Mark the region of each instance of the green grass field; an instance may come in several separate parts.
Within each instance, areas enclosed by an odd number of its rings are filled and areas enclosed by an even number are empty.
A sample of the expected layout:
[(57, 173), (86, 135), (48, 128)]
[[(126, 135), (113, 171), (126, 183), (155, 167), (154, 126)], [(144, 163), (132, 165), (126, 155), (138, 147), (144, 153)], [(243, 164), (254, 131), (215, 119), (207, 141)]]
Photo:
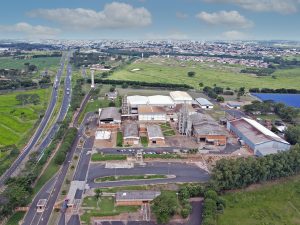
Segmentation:
[[(38, 89), (28, 91), (16, 92), (0, 95), (0, 146), (4, 146), (8, 145), (15, 144), (19, 146), (25, 143), (28, 138), (32, 134), (34, 125), (37, 121), (40, 115), (42, 115), (48, 105), (46, 105), (50, 95), (50, 89)], [(40, 105), (26, 105), (22, 106), (16, 99), (16, 95), (21, 94), (38, 94), (40, 97)]]
[[(238, 66), (223, 65), (214, 63), (214, 64), (191, 62), (179, 62), (174, 59), (156, 58), (154, 59), (147, 59), (139, 60), (112, 74), (108, 79), (141, 81), (150, 82), (185, 84), (187, 84), (199, 89), (199, 83), (202, 82), (206, 86), (212, 86), (215, 84), (222, 87), (238, 88), (243, 86), (247, 88), (292, 88), (299, 89), (300, 77), (300, 68), (294, 69), (277, 70), (273, 75), (275, 75), (276, 79), (272, 78), (272, 76), (264, 77), (259, 77), (249, 74), (241, 74), (239, 72), (242, 67)], [(193, 77), (188, 77), (186, 73), (190, 71), (195, 71), (196, 75)], [(135, 69), (140, 69), (137, 71), (131, 71)]]
[(88, 197), (84, 198), (82, 206), (85, 207), (94, 208), (92, 209), (88, 209), (84, 210), (85, 212), (80, 217), (82, 224), (91, 224), (91, 217), (112, 216), (117, 215), (121, 213), (128, 212), (134, 212), (138, 210), (140, 206), (115, 206), (114, 204), (115, 202), (113, 197), (101, 197), (101, 198), (98, 203), (99, 207), (98, 209), (97, 206), (97, 201), (95, 197)]
[(11, 57), (0, 57), (0, 69), (23, 69), (25, 68), (24, 63), (28, 63), (33, 64), (37, 66), (39, 70), (46, 68), (52, 67), (53, 66), (57, 66), (59, 65), (60, 57), (45, 57), (41, 58), (23, 59), (14, 59)]
[(91, 160), (94, 161), (103, 161), (118, 160), (126, 160), (126, 155), (104, 155), (97, 153), (96, 153), (92, 155)]
[(239, 224), (248, 225), (289, 225), (300, 224), (300, 176), (291, 178), (287, 181), (281, 182), (274, 184), (266, 184), (259, 187), (255, 187), (254, 190), (246, 191), (239, 191), (234, 193), (226, 194), (223, 196), (226, 200), (226, 207), (224, 214), (218, 215), (218, 225), (241, 225)]

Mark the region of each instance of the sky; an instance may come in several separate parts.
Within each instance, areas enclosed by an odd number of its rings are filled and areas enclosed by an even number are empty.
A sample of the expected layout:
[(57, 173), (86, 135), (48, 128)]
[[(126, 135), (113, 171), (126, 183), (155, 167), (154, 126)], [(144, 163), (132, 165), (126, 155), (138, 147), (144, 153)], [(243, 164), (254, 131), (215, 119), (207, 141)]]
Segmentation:
[(300, 40), (300, 0), (125, 0), (119, 1), (97, 0), (9, 0), (0, 6), (0, 39), (86, 39), (90, 40), (105, 39), (127, 39), (131, 40), (152, 39), (164, 39), (219, 40)]

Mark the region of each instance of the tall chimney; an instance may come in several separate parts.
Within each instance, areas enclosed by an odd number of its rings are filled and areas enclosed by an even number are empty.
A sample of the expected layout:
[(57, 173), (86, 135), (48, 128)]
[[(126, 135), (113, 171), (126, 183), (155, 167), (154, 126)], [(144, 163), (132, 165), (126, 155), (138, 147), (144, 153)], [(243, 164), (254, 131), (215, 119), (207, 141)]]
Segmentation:
[(91, 88), (94, 88), (95, 87), (94, 82), (94, 69), (92, 68), (90, 69), (91, 75)]

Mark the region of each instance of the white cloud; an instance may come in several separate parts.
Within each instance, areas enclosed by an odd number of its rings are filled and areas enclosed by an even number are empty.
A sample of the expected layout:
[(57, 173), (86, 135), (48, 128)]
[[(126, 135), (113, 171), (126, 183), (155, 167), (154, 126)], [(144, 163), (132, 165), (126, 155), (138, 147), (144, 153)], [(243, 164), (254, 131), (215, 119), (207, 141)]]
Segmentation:
[(0, 25), (0, 32), (4, 33), (7, 35), (13, 35), (17, 34), (20, 35), (20, 34), (28, 37), (45, 38), (53, 37), (57, 35), (60, 31), (59, 29), (49, 27), (45, 26), (37, 25), (36, 26), (29, 24), (25, 22), (21, 22), (13, 25)]
[(223, 37), (220, 39), (233, 40), (240, 40), (249, 39), (248, 35), (242, 32), (234, 30), (229, 31), (223, 32), (221, 36)]
[(143, 27), (151, 24), (151, 13), (144, 7), (137, 8), (125, 3), (114, 2), (105, 5), (103, 10), (98, 12), (94, 10), (90, 9), (78, 8), (74, 9), (68, 8), (46, 9), (39, 9), (29, 12), (28, 15), (32, 17), (39, 17), (65, 25), (67, 27), (79, 29), (100, 28), (122, 28), (139, 27)]
[(188, 14), (181, 12), (176, 12), (176, 17), (179, 19), (184, 19), (188, 18)]
[(238, 12), (236, 11), (222, 11), (210, 13), (204, 11), (197, 14), (196, 17), (197, 18), (209, 24), (214, 25), (221, 25), (238, 28), (248, 28), (253, 26), (253, 22), (247, 19)]
[(260, 12), (277, 12), (283, 14), (285, 14), (294, 13), (298, 11), (300, 5), (300, 1), (298, 0), (205, 0), (206, 2), (217, 3), (227, 3), (239, 5), (241, 7), (248, 10)]

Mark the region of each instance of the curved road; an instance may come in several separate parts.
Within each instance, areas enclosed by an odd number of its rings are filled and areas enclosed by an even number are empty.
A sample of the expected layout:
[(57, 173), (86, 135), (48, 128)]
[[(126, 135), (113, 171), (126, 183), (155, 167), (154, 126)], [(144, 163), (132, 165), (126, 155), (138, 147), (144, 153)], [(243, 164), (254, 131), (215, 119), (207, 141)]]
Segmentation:
[[(209, 180), (209, 174), (205, 171), (193, 164), (188, 163), (166, 162), (152, 162), (150, 163), (146, 163), (146, 166), (135, 166), (134, 168), (126, 169), (107, 169), (104, 164), (91, 164), (89, 170), (88, 175), (87, 182), (91, 188), (98, 188), (120, 186), (143, 185), (170, 183), (198, 182), (205, 182)], [(94, 179), (99, 177), (119, 175), (143, 175), (145, 174), (153, 174), (170, 175), (174, 175), (177, 177), (171, 178), (160, 179), (121, 181), (107, 182), (95, 183)]]
[[(51, 97), (50, 102), (46, 111), (43, 118), (42, 119), (39, 126), (27, 145), (25, 147), (22, 151), (18, 157), (13, 163), (9, 169), (1, 176), (0, 181), (0, 187), (4, 185), (6, 180), (14, 174), (14, 173), (18, 168), (20, 164), (34, 147), (38, 141), (46, 126), (50, 119), (56, 104), (60, 81), (63, 71), (65, 64), (66, 57), (67, 56), (63, 55), (60, 63), (60, 67), (58, 70), (54, 83)], [(67, 57), (71, 56), (69, 55), (69, 53)]]

